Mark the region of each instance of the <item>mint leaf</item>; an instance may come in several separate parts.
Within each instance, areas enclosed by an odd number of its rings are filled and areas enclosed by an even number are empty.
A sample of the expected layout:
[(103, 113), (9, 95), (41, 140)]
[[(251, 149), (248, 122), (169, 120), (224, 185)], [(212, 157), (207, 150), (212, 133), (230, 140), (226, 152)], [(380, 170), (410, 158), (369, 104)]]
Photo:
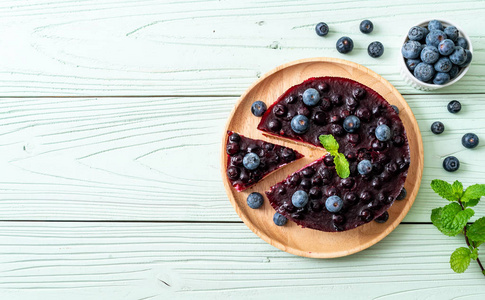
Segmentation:
[[(441, 214), (441, 228), (448, 232), (454, 236), (461, 232), (467, 223), (470, 218), (474, 215), (474, 211), (469, 208), (462, 210), (461, 206), (457, 203), (453, 202), (444, 207)], [(442, 232), (446, 234), (443, 230)]]
[(334, 153), (338, 152), (339, 148), (339, 144), (338, 143), (332, 135), (320, 135), (319, 138), (319, 140), (323, 147), (329, 152), (333, 155), (335, 156)]
[(457, 180), (452, 184), (452, 189), (455, 196), (459, 198), (457, 199), (461, 199), (463, 194), (463, 187), (462, 183)]
[(433, 224), (439, 231), (448, 236), (455, 236), (461, 231), (451, 230), (447, 229), (443, 227), (442, 223), (441, 216), (443, 209), (441, 206), (440, 208), (432, 209), (431, 220)]
[(431, 181), (431, 185), (432, 189), (443, 198), (446, 199), (450, 201), (457, 201), (458, 199), (454, 193), (453, 190), (452, 185), (442, 180), (436, 179)]
[(469, 249), (465, 247), (459, 247), (451, 254), (450, 261), (450, 265), (453, 270), (457, 273), (463, 273), (468, 267), (470, 263), (471, 259), (470, 254), (471, 254)]
[(467, 232), (467, 237), (473, 241), (476, 242), (485, 241), (485, 217), (482, 217), (469, 226)]
[(461, 202), (466, 202), (472, 199), (479, 199), (483, 196), (485, 196), (485, 184), (476, 184), (468, 187), (465, 191), (461, 200), (463, 201)]
[(334, 160), (336, 171), (339, 177), (344, 178), (350, 177), (349, 176), (350, 174), (349, 163), (343, 153), (336, 153), (338, 154), (334, 156)]
[(465, 202), (463, 203), (464, 207), (472, 207), (477, 205), (480, 200), (481, 199), (472, 199), (467, 202)]

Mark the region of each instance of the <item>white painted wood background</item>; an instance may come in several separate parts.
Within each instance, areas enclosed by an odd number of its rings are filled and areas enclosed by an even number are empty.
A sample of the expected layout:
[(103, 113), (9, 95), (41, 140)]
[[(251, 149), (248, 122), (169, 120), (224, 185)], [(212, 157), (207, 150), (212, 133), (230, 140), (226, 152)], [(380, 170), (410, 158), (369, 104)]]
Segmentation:
[[(474, 263), (464, 275), (453, 274), (447, 261), (453, 249), (464, 244), (463, 239), (443, 237), (429, 222), (430, 209), (445, 204), (433, 194), (428, 183), (436, 177), (450, 181), (458, 177), (467, 185), (484, 181), (485, 149), (464, 150), (459, 141), (464, 133), (473, 131), (485, 140), (484, 27), (485, 1), (312, 1), (0, 1), (0, 222), (0, 299), (211, 299), (244, 298), (285, 299), (291, 297), (357, 299), (485, 299), (485, 280)], [(302, 57), (331, 56), (356, 61), (378, 72), (398, 88), (414, 111), (423, 135), (425, 151), (425, 170), (419, 196), (403, 223), (390, 236), (369, 249), (349, 257), (327, 260), (300, 258), (275, 249), (258, 238), (238, 219), (225, 194), (220, 177), (219, 144), (225, 121), (240, 94), (262, 74), (280, 64)], [(402, 36), (416, 22), (433, 17), (453, 20), (468, 32), (475, 50), (473, 63), (467, 75), (457, 85), (431, 93), (421, 92), (406, 86), (399, 76), (397, 60)], [(335, 40), (342, 35), (352, 36), (356, 46), (349, 56), (335, 51)], [(461, 169), (452, 175), (441, 168), (442, 159), (451, 153), (461, 159)], [(385, 55), (379, 59), (371, 59), (366, 52), (366, 45), (375, 39), (385, 43)], [(326, 39), (314, 34), (314, 24), (326, 20), (332, 31)], [(376, 24), (371, 36), (358, 33), (358, 25), (366, 17)], [(454, 116), (446, 111), (446, 103), (454, 98), (462, 101), (463, 111)], [(428, 128), (435, 119), (445, 122), (446, 133), (435, 137)], [(485, 204), (476, 208), (477, 216), (485, 215)]]

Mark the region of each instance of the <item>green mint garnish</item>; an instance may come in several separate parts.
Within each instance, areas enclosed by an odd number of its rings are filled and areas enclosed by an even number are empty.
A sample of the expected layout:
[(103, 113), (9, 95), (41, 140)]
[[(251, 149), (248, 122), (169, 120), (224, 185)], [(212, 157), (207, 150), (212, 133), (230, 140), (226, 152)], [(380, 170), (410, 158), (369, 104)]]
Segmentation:
[(335, 167), (337, 173), (339, 177), (343, 178), (347, 178), (350, 174), (349, 163), (344, 154), (338, 152), (339, 148), (339, 144), (332, 135), (320, 135), (319, 140), (323, 147), (332, 155), (334, 159)]

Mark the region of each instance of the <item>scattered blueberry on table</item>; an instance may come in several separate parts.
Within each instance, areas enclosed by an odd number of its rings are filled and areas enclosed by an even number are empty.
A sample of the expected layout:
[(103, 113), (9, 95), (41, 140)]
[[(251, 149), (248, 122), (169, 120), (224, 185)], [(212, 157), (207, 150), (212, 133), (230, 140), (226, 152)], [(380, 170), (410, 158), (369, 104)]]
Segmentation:
[(267, 108), (265, 103), (261, 101), (256, 101), (252, 104), (251, 109), (252, 114), (258, 117), (260, 117), (266, 112)]
[(383, 55), (384, 51), (384, 47), (382, 43), (378, 41), (373, 41), (375, 42), (370, 43), (368, 47), (368, 52), (369, 56), (374, 57), (372, 58), (377, 58)]
[(369, 20), (363, 20), (360, 24), (359, 28), (362, 33), (367, 34), (371, 33), (373, 30), (373, 23)]
[(448, 103), (447, 108), (450, 113), (458, 113), (461, 109), (461, 104), (460, 102), (456, 100), (453, 100)]
[(253, 209), (257, 209), (261, 207), (263, 204), (264, 200), (263, 196), (259, 193), (258, 192), (254, 192), (250, 194), (249, 194), (247, 198), (247, 203), (249, 207)]
[(453, 172), (459, 169), (460, 163), (458, 159), (456, 157), (452, 156), (449, 156), (445, 158), (443, 162), (443, 167), (446, 171), (451, 172)]
[(328, 34), (329, 30), (329, 28), (327, 24), (323, 22), (321, 22), (317, 24), (315, 28), (316, 34), (320, 36), (326, 36)]
[(389, 218), (389, 214), (386, 210), (385, 212), (376, 218), (375, 219), (376, 222), (379, 223), (385, 223)]
[(435, 134), (441, 134), (444, 130), (445, 128), (443, 123), (439, 121), (435, 121), (437, 122), (432, 123), (431, 127), (431, 131)]
[(402, 200), (406, 198), (407, 194), (407, 190), (404, 188), (403, 188), (400, 193), (397, 197), (396, 200)]
[(462, 138), (462, 145), (467, 148), (471, 149), (476, 147), (479, 143), (479, 139), (477, 135), (473, 133), (466, 133)]
[(338, 52), (344, 54), (351, 52), (354, 46), (353, 41), (350, 37), (343, 36), (345, 37), (342, 37), (337, 41), (336, 46)]
[(273, 222), (278, 226), (284, 226), (287, 222), (288, 221), (287, 218), (282, 215), (278, 213), (275, 213), (273, 217)]

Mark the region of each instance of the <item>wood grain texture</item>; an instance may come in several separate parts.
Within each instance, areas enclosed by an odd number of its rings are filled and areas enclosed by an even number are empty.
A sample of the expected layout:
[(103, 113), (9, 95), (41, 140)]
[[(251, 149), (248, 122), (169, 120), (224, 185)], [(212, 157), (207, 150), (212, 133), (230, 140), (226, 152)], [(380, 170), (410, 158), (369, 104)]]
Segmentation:
[[(0, 38), (4, 42), (1, 48), (0, 96), (37, 96), (72, 95), (91, 96), (114, 95), (239, 95), (260, 76), (278, 65), (301, 58), (324, 56), (344, 58), (360, 63), (380, 74), (398, 88), (401, 93), (424, 93), (407, 86), (399, 75), (398, 58), (402, 39), (412, 25), (430, 17), (443, 18), (458, 23), (472, 39), (475, 51), (473, 63), (467, 75), (453, 87), (441, 89), (437, 93), (478, 93), (485, 92), (482, 82), (485, 77), (484, 56), (485, 41), (482, 37), (481, 17), (485, 11), (485, 2), (480, 0), (470, 1), (448, 0), (438, 1), (407, 0), (393, 1), (322, 1), (318, 0), (284, 1), (277, 0), (225, 1), (180, 1), (128, 0), (44, 1), (1, 1)], [(354, 50), (348, 55), (339, 54), (335, 48), (336, 39), (345, 35), (350, 36), (355, 42)], [(369, 57), (366, 50), (369, 43), (376, 40), (384, 42), (385, 54), (379, 60)], [(361, 34), (357, 27), (363, 18), (371, 19), (376, 27), (370, 35)], [(330, 27), (330, 34), (323, 39), (314, 33), (315, 23), (326, 21)]]
[(327, 298), (332, 299), (450, 299), (461, 296), (465, 299), (484, 299), (485, 287), (478, 266), (474, 263), (465, 274), (454, 274), (449, 267), (449, 256), (455, 248), (463, 245), (463, 239), (445, 237), (429, 225), (401, 225), (381, 242), (366, 250), (346, 258), (322, 260), (297, 257), (272, 247), (257, 237), (243, 224), (193, 224), (59, 223), (46, 223), (0, 222), (0, 298), (9, 300), (26, 299), (227, 299), (237, 298), (252, 299), (297, 298), (302, 295), (309, 299)]
[(408, 193), (405, 200), (395, 202), (389, 210), (389, 219), (384, 225), (373, 222), (365, 224), (354, 230), (336, 233), (301, 228), (291, 221), (283, 227), (275, 226), (272, 218), (275, 212), (267, 201), (261, 209), (255, 210), (248, 207), (246, 199), (250, 193), (267, 191), (276, 183), (281, 181), (294, 172), (323, 156), (323, 152), (303, 143), (296, 143), (278, 136), (277, 144), (287, 145), (306, 156), (281, 170), (269, 175), (265, 180), (242, 192), (238, 192), (233, 188), (226, 175), (228, 157), (225, 151), (227, 136), (223, 135), (221, 149), (221, 172), (226, 192), (237, 213), (249, 228), (264, 240), (280, 249), (296, 255), (317, 258), (328, 258), (346, 256), (370, 247), (382, 239), (398, 226), (413, 204), (421, 182), (423, 167), (423, 146), (418, 125), (407, 102), (390, 83), (377, 74), (361, 65), (349, 61), (333, 58), (316, 58), (299, 60), (275, 68), (259, 80), (243, 94), (228, 119), (225, 131), (234, 131), (253, 138), (274, 142), (275, 138), (256, 130), (260, 120), (249, 111), (255, 99), (264, 101), (268, 107), (290, 88), (310, 78), (329, 76), (349, 78), (367, 86), (377, 92), (391, 104), (396, 105), (400, 111), (399, 115), (406, 129), (411, 161), (411, 165), (408, 171), (405, 187)]
[[(240, 221), (225, 193), (220, 173), (220, 142), (225, 122), (238, 98), (222, 97), (199, 98), (91, 98), (69, 99), (46, 98), (20, 99), (0, 99), (0, 169), (0, 220), (127, 220)], [(417, 119), (424, 142), (424, 170), (421, 188), (415, 203), (404, 222), (428, 222), (431, 209), (446, 204), (429, 189), (430, 180), (437, 178), (452, 181), (459, 177), (466, 186), (479, 182), (483, 184), (485, 147), (481, 145), (472, 151), (461, 146), (461, 136), (467, 132), (474, 132), (480, 137), (485, 137), (484, 121), (485, 103), (483, 95), (416, 95), (405, 97)], [(461, 161), (461, 169), (454, 173), (445, 172), (441, 165), (446, 155), (456, 155)], [(446, 104), (453, 99), (459, 99), (463, 105), (462, 111), (455, 115), (446, 111)], [(446, 126), (444, 134), (435, 135), (430, 132), (430, 124), (440, 119)], [(476, 206), (476, 216), (485, 215), (485, 206)]]

